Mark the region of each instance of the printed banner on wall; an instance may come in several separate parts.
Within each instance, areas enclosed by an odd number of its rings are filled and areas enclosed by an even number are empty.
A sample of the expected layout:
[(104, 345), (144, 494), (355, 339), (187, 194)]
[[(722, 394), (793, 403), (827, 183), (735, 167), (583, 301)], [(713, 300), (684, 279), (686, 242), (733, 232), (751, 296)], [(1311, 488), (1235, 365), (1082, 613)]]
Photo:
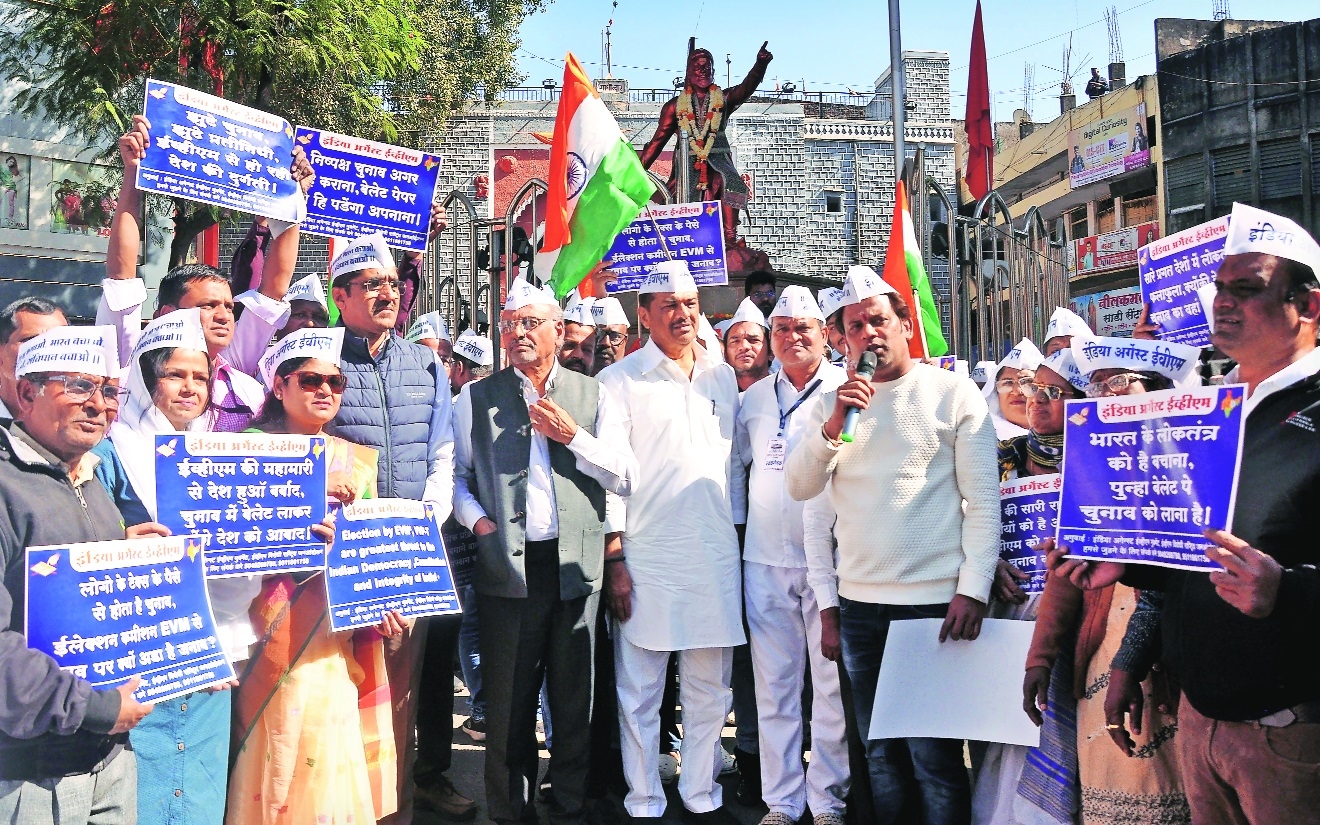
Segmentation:
[(1092, 122), (1069, 132), (1070, 188), (1074, 189), (1145, 166), (1150, 164), (1149, 138), (1146, 134), (1146, 109), (1143, 103)]
[(1090, 295), (1070, 298), (1070, 308), (1086, 321), (1097, 335), (1111, 337), (1131, 337), (1142, 311), (1140, 287), (1129, 287), (1124, 289), (1109, 290)]

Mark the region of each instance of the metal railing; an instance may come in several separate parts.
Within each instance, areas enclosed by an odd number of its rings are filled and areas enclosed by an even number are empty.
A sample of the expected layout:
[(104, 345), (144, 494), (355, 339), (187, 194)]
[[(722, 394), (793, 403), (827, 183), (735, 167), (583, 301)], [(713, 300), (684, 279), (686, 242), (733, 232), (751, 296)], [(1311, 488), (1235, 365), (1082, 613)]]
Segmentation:
[[(858, 106), (866, 106), (875, 95), (874, 93), (836, 92), (785, 91), (770, 89), (758, 89), (752, 97), (763, 100)], [(496, 94), (496, 99), (505, 102), (555, 102), (559, 100), (561, 87), (517, 87), (505, 89)], [(663, 103), (678, 94), (678, 89), (670, 88), (629, 88), (627, 101), (637, 103)]]

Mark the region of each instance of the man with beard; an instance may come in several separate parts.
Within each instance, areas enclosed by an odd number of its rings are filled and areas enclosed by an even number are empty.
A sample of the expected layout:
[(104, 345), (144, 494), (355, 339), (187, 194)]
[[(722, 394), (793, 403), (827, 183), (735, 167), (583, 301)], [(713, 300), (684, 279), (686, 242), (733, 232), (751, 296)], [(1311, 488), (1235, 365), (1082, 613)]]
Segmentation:
[(740, 393), (744, 392), (762, 378), (769, 374), (771, 354), (767, 339), (768, 327), (764, 314), (749, 297), (740, 304), (725, 333), (723, 344), (724, 360), (734, 372)]
[(747, 275), (744, 282), (744, 289), (745, 297), (753, 302), (767, 318), (774, 309), (777, 301), (776, 297), (777, 283), (772, 272), (765, 270), (758, 270)]
[(591, 309), (596, 332), (596, 345), (593, 364), (594, 374), (598, 374), (605, 368), (622, 359), (627, 353), (628, 340), (631, 323), (619, 300), (613, 296), (594, 300)]
[(564, 311), (564, 332), (563, 343), (558, 356), (561, 366), (584, 375), (592, 376), (597, 344), (596, 328), (592, 310), (594, 299), (586, 298), (571, 303)]

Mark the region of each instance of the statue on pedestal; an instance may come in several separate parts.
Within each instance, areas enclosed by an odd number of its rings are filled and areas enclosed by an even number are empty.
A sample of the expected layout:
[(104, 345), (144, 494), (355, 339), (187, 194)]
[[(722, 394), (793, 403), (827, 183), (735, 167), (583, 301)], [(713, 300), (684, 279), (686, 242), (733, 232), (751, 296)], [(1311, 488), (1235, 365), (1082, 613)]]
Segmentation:
[(749, 249), (737, 238), (738, 210), (746, 208), (750, 191), (733, 163), (732, 152), (726, 133), (728, 118), (755, 93), (773, 56), (767, 49), (768, 40), (758, 52), (755, 64), (741, 83), (723, 90), (714, 83), (714, 59), (707, 49), (692, 49), (688, 54), (684, 91), (663, 106), (655, 134), (640, 154), (641, 163), (649, 169), (675, 134), (687, 144), (687, 191), (680, 191), (682, 152), (676, 150), (667, 188), (674, 202), (721, 201), (727, 263), (731, 271), (770, 269), (770, 263), (764, 253)]

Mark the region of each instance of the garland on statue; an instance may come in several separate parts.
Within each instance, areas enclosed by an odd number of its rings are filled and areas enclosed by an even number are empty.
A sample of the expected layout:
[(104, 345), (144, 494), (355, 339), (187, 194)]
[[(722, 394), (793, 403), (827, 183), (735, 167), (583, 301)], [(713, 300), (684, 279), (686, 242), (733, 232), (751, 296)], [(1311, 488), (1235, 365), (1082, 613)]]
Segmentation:
[(708, 169), (707, 160), (713, 148), (720, 128), (724, 103), (724, 93), (718, 86), (712, 85), (709, 89), (709, 106), (699, 124), (693, 105), (693, 95), (691, 86), (685, 86), (683, 93), (678, 96), (676, 106), (680, 131), (687, 137), (690, 148), (695, 158), (694, 164), (699, 176), (698, 189), (703, 192), (709, 190)]

